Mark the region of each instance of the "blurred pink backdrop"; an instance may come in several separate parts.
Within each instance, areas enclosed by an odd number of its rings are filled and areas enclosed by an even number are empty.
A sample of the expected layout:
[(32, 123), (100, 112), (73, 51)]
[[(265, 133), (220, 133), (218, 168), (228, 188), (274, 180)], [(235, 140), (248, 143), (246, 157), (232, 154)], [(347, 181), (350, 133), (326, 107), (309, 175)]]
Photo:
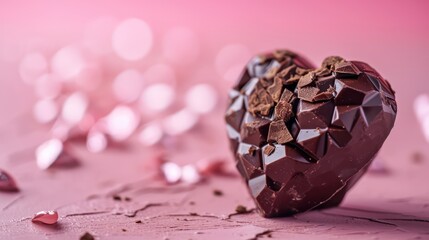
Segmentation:
[[(429, 19), (427, 15), (429, 3), (422, 0), (400, 1), (195, 1), (23, 1), (18, 0), (0, 3), (0, 108), (2, 115), (0, 123), (6, 123), (22, 112), (29, 111), (35, 98), (31, 88), (20, 82), (18, 72), (18, 64), (23, 54), (34, 49), (47, 49), (51, 51), (68, 44), (81, 41), (87, 25), (100, 18), (110, 18), (119, 21), (132, 17), (139, 18), (148, 23), (153, 33), (154, 43), (149, 55), (141, 61), (122, 64), (126, 66), (147, 66), (165, 61), (161, 56), (162, 40), (168, 30), (178, 26), (189, 28), (196, 34), (200, 44), (198, 61), (188, 66), (178, 66), (178, 81), (186, 83), (192, 74), (203, 69), (213, 69), (217, 55), (225, 45), (239, 44), (248, 48), (251, 54), (276, 48), (289, 48), (302, 53), (317, 64), (327, 55), (340, 55), (346, 58), (365, 61), (372, 65), (390, 81), (397, 92), (399, 111), (396, 127), (383, 149), (384, 155), (390, 156), (397, 155), (404, 157), (417, 148), (424, 148), (426, 144), (415, 119), (412, 108), (412, 103), (416, 94), (429, 92), (426, 70), (429, 59)], [(221, 89), (226, 95), (226, 90), (233, 82), (226, 81), (219, 75), (212, 75), (203, 80), (221, 82)], [(397, 147), (405, 136), (414, 136), (406, 141), (411, 144), (409, 150)]]

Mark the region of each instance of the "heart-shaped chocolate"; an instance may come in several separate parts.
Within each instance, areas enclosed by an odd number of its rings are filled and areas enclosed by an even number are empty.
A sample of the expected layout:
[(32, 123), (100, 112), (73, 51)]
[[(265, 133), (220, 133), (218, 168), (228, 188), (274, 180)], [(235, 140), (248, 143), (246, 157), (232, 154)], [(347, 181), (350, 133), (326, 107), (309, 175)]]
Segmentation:
[(355, 61), (347, 61), (340, 57), (327, 57), (320, 68), (316, 68), (304, 58), (295, 53), (285, 50), (280, 50), (255, 57), (248, 63), (237, 84), (230, 93), (230, 104), (226, 113), (227, 131), (238, 170), (247, 183), (248, 189), (262, 215), (266, 217), (285, 216), (317, 208), (336, 206), (341, 202), (346, 193), (363, 174), (389, 134), (394, 124), (397, 110), (394, 93), (389, 83), (366, 63)]

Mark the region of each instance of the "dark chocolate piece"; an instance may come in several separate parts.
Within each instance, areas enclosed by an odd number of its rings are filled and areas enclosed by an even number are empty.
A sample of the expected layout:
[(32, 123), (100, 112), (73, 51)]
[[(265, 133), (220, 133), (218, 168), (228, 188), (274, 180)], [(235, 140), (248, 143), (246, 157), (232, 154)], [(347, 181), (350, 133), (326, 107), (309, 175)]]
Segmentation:
[(339, 205), (346, 193), (364, 173), (394, 126), (397, 109), (395, 94), (390, 85), (380, 74), (366, 63), (346, 60), (340, 57), (329, 57), (324, 60), (321, 67), (317, 69), (303, 57), (290, 51), (281, 50), (256, 57), (250, 61), (230, 96), (231, 101), (226, 115), (227, 129), (232, 151), (236, 157), (236, 167), (245, 180), (249, 190), (261, 214), (266, 217), (285, 216), (317, 208), (331, 207)]

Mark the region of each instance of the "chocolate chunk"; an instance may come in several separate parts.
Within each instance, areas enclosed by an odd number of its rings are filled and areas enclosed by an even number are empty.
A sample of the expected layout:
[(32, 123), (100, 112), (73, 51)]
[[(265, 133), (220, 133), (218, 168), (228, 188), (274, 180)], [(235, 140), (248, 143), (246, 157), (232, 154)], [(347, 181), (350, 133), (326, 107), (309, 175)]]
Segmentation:
[(274, 120), (279, 120), (288, 121), (293, 115), (293, 108), (292, 104), (286, 101), (282, 100), (276, 105), (274, 112)]
[(282, 93), (282, 86), (283, 88), (282, 80), (278, 78), (276, 78), (272, 84), (267, 88), (267, 92), (270, 94), (272, 99), (276, 102), (278, 102), (280, 97)]
[[(227, 130), (235, 160), (236, 167), (247, 184), (248, 189), (261, 215), (268, 217), (286, 216), (313, 209), (338, 206), (347, 192), (363, 174), (389, 134), (395, 121), (397, 109), (394, 92), (388, 82), (370, 66), (363, 62), (347, 61), (340, 57), (329, 57), (324, 60), (321, 67), (316, 69), (313, 65), (297, 54), (290, 54), (286, 52), (276, 52), (265, 54), (251, 60), (239, 81), (238, 86), (230, 95), (231, 101), (225, 117), (227, 124)], [(247, 208), (241, 207), (237, 212), (246, 212)]]
[(335, 64), (345, 61), (344, 59), (338, 56), (332, 56), (325, 58), (322, 63), (322, 68), (333, 69), (334, 69)]
[(314, 98), (316, 97), (319, 92), (320, 89), (313, 87), (306, 87), (298, 89), (298, 98), (299, 98), (306, 101), (310, 102), (314, 102)]
[(276, 74), (275, 78), (280, 79), (284, 81), (288, 80), (290, 78), (295, 75), (295, 72), (297, 68), (295, 65), (290, 65), (292, 66), (287, 67), (279, 72), (280, 73)]
[(300, 88), (310, 85), (316, 78), (316, 74), (313, 72), (309, 72), (311, 73), (308, 73), (300, 78), (298, 83), (298, 87)]
[(284, 121), (282, 120), (279, 120), (271, 122), (269, 129), (268, 137), (268, 141), (272, 141), (276, 142), (280, 144), (284, 144), (293, 140), (292, 136), (288, 130)]
[(339, 78), (344, 78), (351, 77), (351, 78), (359, 76), (360, 72), (361, 73), (359, 69), (354, 65), (350, 62), (340, 62), (335, 64), (335, 68), (334, 72), (336, 77)]

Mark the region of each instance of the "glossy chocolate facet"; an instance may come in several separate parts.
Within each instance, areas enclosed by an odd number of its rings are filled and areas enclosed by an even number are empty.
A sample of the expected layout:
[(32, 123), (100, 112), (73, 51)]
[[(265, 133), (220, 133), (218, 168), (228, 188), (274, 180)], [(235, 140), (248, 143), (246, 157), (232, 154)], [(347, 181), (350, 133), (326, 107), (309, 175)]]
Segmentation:
[(255, 57), (248, 63), (237, 84), (230, 92), (230, 104), (226, 112), (227, 132), (235, 158), (237, 168), (247, 184), (249, 191), (262, 215), (266, 217), (285, 216), (317, 208), (336, 206), (341, 202), (347, 191), (365, 172), (373, 158), (383, 144), (394, 124), (397, 110), (394, 92), (388, 82), (366, 63), (354, 61), (347, 61), (340, 57), (327, 57), (320, 68), (316, 68), (302, 57), (290, 51), (282, 50)]

